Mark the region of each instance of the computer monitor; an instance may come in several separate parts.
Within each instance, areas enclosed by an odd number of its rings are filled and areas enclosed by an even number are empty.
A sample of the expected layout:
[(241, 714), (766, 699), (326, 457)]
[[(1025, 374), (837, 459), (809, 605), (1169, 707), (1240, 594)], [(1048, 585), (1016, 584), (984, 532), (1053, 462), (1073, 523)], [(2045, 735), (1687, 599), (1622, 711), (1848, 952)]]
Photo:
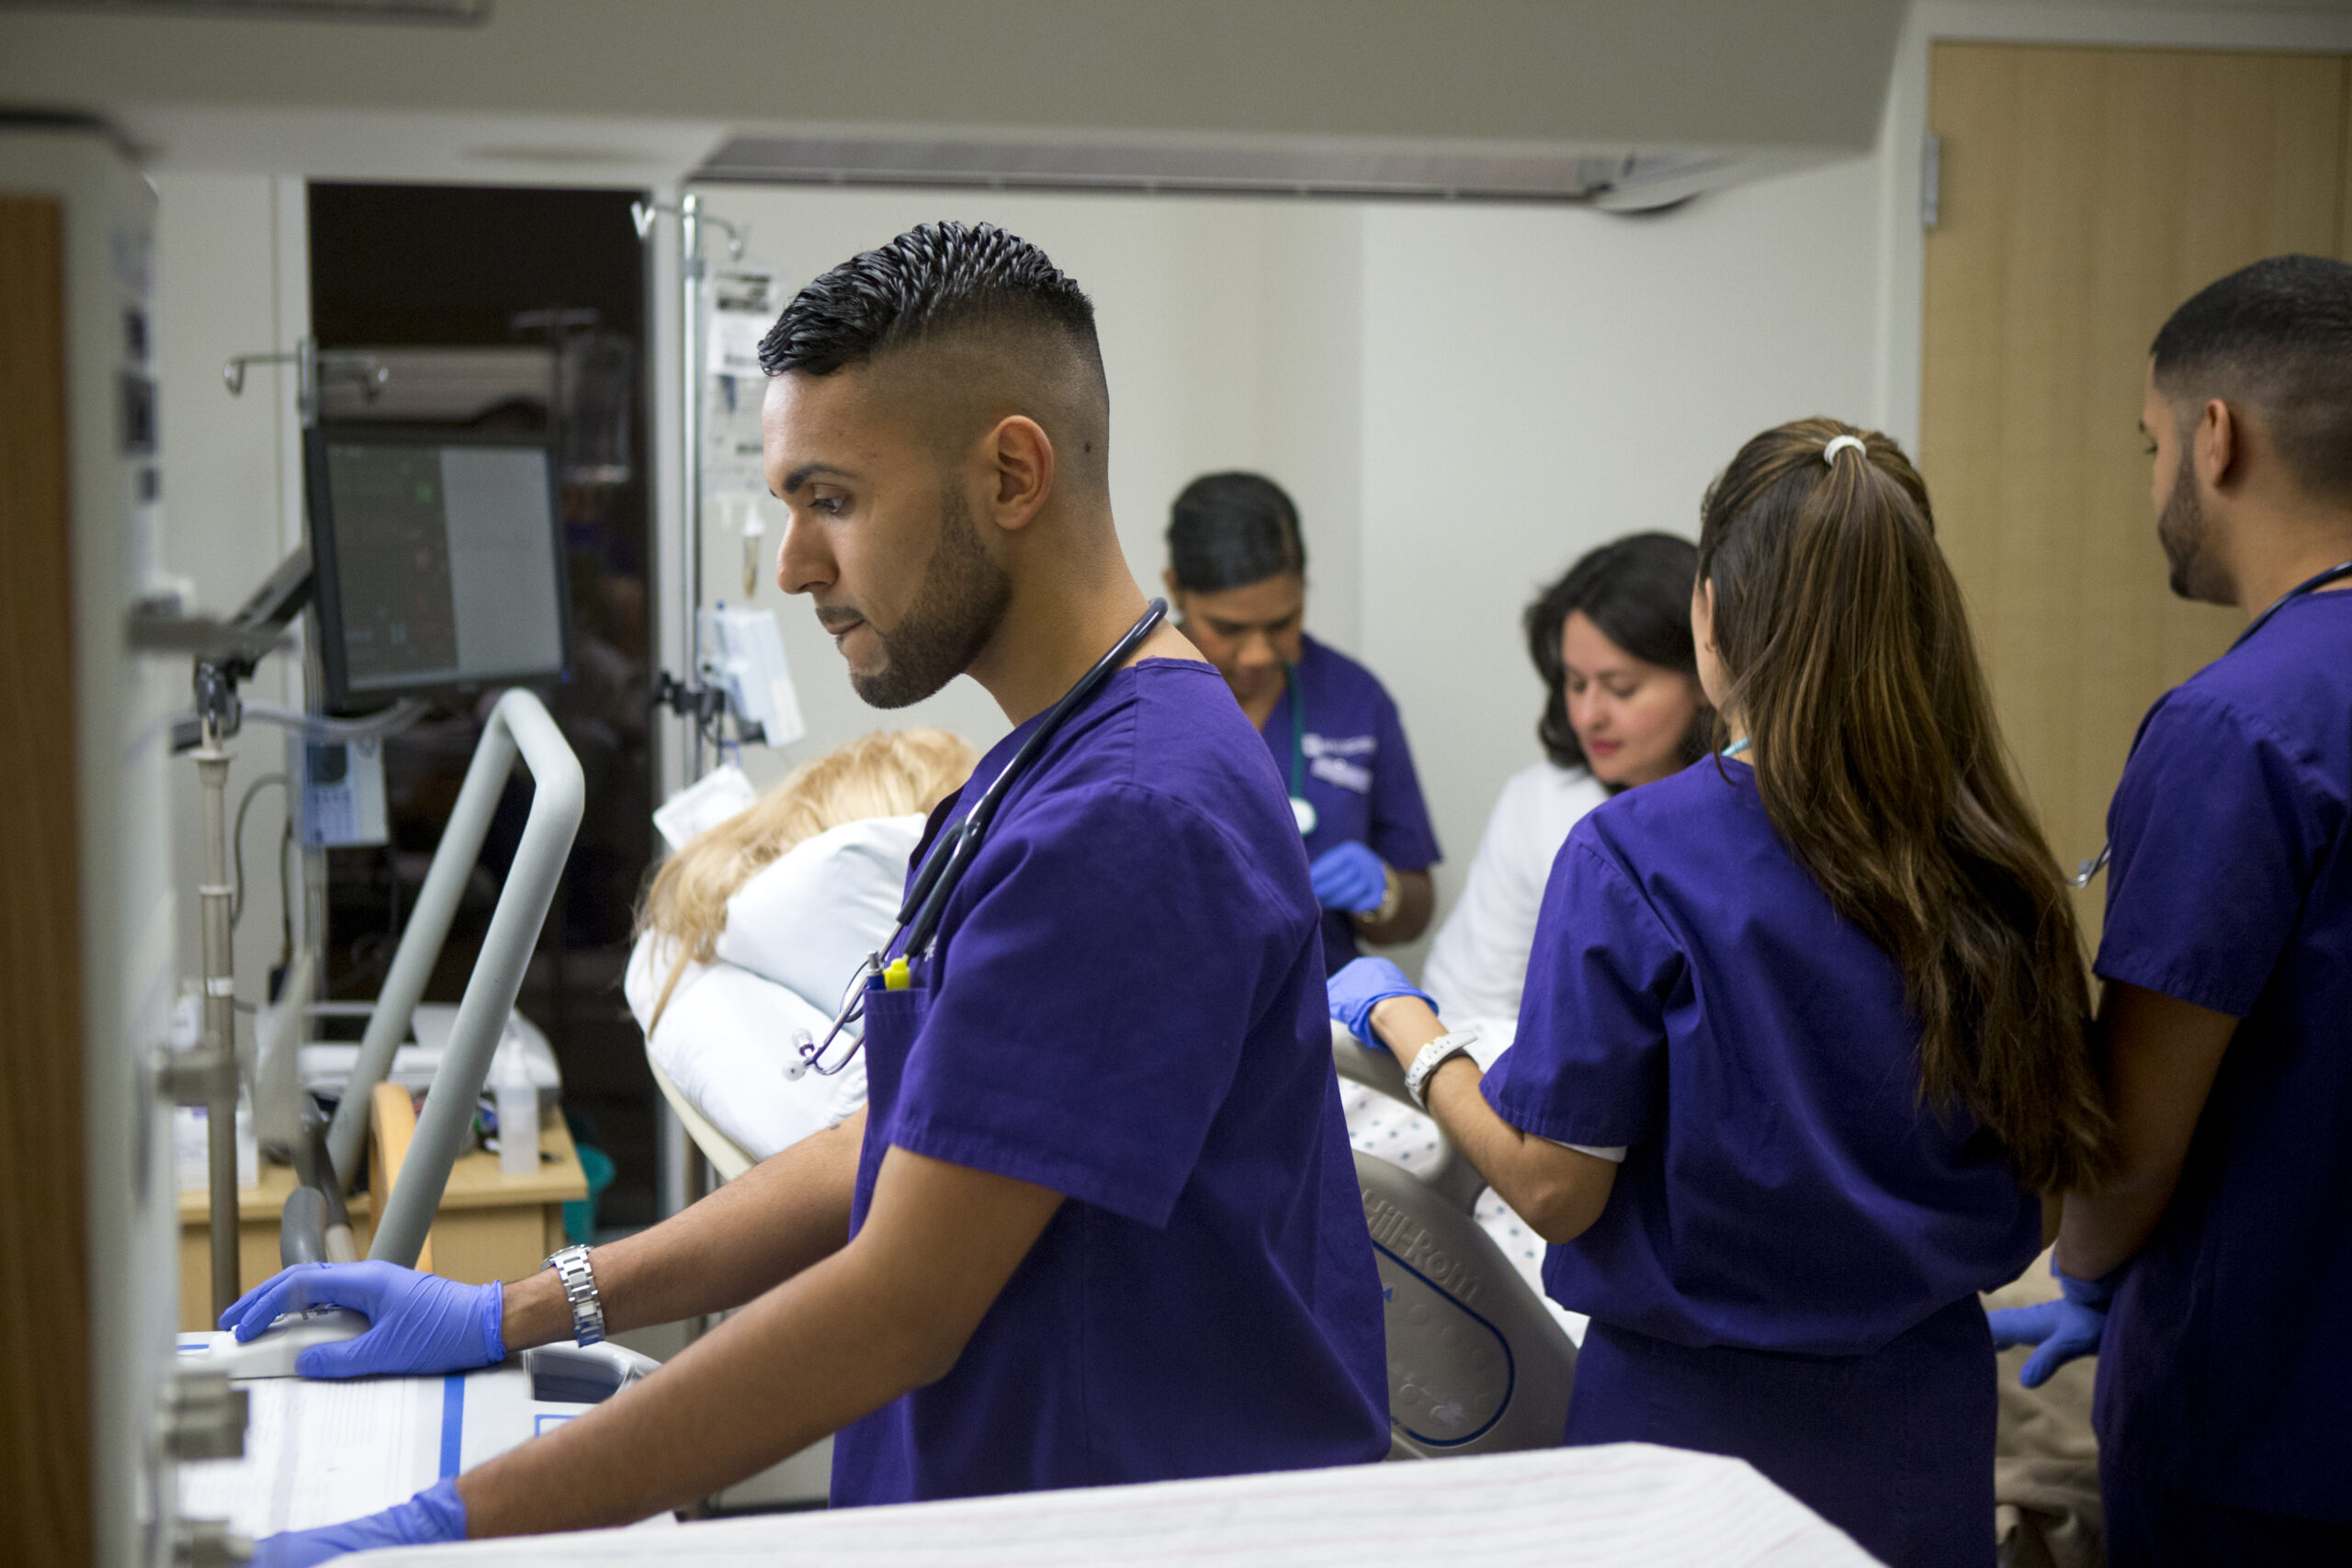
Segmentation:
[(507, 434), (383, 425), (315, 427), (307, 434), (306, 466), (321, 650), (330, 709), (346, 712), (418, 692), (558, 678), (567, 667), (568, 617), (561, 532), (549, 451), (546, 443)]

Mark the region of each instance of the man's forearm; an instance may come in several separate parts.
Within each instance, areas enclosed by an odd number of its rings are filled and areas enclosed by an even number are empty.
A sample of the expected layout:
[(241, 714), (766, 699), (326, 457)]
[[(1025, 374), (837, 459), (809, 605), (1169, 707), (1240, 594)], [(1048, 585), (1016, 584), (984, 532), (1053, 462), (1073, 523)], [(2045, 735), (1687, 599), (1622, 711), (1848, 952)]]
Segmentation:
[(922, 1345), (892, 1327), (903, 1319), (903, 1304), (876, 1291), (848, 1257), (835, 1256), (738, 1313), (669, 1361), (659, 1373), (547, 1436), (509, 1451), (460, 1479), (469, 1536), (476, 1538), (620, 1525), (697, 1501), (787, 1456), (920, 1383), (927, 1373)]
[[(863, 1111), (839, 1126), (812, 1135), (776, 1155), (660, 1225), (594, 1250), (594, 1268), (608, 1333), (662, 1324), (738, 1306), (832, 1254), (845, 1243), (865, 1116)], [(549, 1270), (507, 1288), (503, 1332), (509, 1351), (572, 1337), (571, 1322), (560, 1282)]]
[(2147, 1240), (2172, 1199), (2196, 1128), (2237, 1021), (2226, 1015), (2120, 982), (2110, 982), (2099, 1015), (2107, 1053), (2107, 1096), (2115, 1139), (2112, 1176), (2095, 1192), (2067, 1194), (2057, 1247), (2058, 1267), (2080, 1280), (2100, 1280), (2129, 1260)]
[(469, 1535), (482, 1537), (622, 1524), (697, 1500), (768, 1465), (912, 1389), (944, 1376), (1063, 1201), (1051, 1190), (893, 1149), (887, 1155), (860, 1239), (799, 1272), (688, 1348), (652, 1376), (550, 1434), (512, 1450), (459, 1479)]

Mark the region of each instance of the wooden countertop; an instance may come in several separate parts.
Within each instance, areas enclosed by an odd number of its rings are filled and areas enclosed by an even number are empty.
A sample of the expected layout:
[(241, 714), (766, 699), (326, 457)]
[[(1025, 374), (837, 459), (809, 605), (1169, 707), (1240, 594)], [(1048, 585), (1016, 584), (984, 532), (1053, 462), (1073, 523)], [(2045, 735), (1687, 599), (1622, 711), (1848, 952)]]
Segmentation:
[[(569, 1130), (560, 1115), (544, 1120), (540, 1130), (541, 1164), (536, 1175), (510, 1179), (500, 1172), (498, 1155), (477, 1149), (459, 1158), (453, 1167), (440, 1206), (443, 1211), (553, 1203), (586, 1198), (587, 1180)], [(239, 1188), (240, 1222), (275, 1222), (297, 1182), (291, 1167), (263, 1162), (258, 1185)], [(210, 1212), (207, 1191), (196, 1189), (176, 1194), (180, 1224), (203, 1224)], [(370, 1198), (365, 1190), (346, 1196), (345, 1206), (355, 1220), (369, 1214)]]

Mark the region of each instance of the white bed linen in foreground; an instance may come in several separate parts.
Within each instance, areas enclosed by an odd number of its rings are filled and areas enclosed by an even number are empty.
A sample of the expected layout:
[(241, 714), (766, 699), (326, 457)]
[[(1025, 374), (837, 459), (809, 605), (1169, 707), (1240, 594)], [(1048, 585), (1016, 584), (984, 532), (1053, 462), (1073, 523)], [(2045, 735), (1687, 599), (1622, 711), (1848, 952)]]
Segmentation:
[(659, 1534), (605, 1531), (368, 1552), (347, 1559), (356, 1567), (692, 1564), (698, 1568), (785, 1568), (891, 1564), (895, 1568), (1201, 1568), (1209, 1563), (1281, 1563), (1285, 1568), (1430, 1568), (1430, 1563), (1463, 1562), (1490, 1568), (1829, 1568), (1873, 1562), (1848, 1538), (1739, 1461), (1633, 1444), (1019, 1495), (699, 1523)]

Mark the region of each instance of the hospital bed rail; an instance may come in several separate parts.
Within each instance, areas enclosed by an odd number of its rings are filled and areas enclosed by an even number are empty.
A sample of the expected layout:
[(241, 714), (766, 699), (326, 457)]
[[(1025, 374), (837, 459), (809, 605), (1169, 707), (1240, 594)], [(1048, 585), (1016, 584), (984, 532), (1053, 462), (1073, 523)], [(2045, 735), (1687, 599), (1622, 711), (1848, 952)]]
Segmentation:
[(411, 1267), (418, 1257), (470, 1124), (492, 1060), (542, 929), (583, 813), (585, 783), (579, 762), (538, 697), (519, 687), (501, 694), (490, 716), (390, 965), (326, 1137), (326, 1185), (348, 1184), (366, 1138), (373, 1091), (388, 1071), (444, 944), (513, 766), (519, 758), (531, 774), (535, 791), (521, 840), (500, 894), (401, 1175), (376, 1220), (368, 1258)]
[[(1562, 1440), (1577, 1358), (1576, 1345), (1475, 1217), (1487, 1183), (1458, 1148), (1437, 1129), (1441, 1157), (1424, 1176), (1358, 1149), (1353, 1161), (1382, 1287), (1393, 1459), (1447, 1457), (1556, 1447)], [(1330, 1036), (1338, 1075), (1418, 1111), (1405, 1090), (1403, 1071), (1386, 1050), (1368, 1049), (1335, 1022)]]

